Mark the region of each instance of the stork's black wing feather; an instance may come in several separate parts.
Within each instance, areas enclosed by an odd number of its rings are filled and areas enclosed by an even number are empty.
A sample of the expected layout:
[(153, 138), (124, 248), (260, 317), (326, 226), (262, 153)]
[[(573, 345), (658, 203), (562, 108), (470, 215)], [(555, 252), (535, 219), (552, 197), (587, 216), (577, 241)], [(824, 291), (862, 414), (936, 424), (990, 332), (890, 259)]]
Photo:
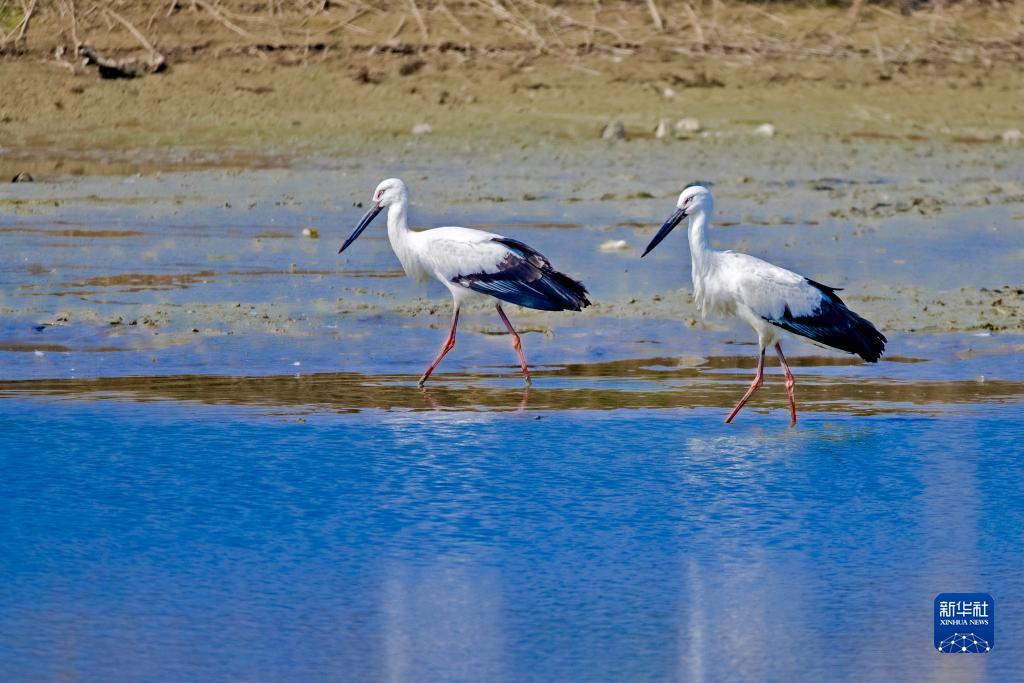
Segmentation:
[(553, 269), (549, 261), (541, 254), (527, 245), (514, 239), (500, 237), (493, 240), (507, 247), (509, 251), (499, 264), (496, 272), (459, 275), (452, 281), (474, 290), (514, 304), (541, 310), (569, 310), (578, 311), (591, 304), (587, 297), (588, 292), (582, 283)]
[(787, 305), (779, 318), (765, 318), (769, 322), (781, 328), (834, 348), (858, 355), (868, 362), (877, 362), (884, 350), (887, 339), (873, 324), (849, 309), (836, 293), (836, 289), (808, 279), (808, 283), (820, 291), (823, 296), (820, 304), (810, 315), (794, 316)]

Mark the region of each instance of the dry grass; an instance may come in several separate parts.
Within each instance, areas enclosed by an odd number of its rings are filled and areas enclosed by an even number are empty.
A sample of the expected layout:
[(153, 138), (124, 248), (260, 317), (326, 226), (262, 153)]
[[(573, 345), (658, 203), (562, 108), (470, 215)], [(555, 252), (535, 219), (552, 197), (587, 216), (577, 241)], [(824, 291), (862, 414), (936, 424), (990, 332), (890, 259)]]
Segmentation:
[(246, 53), (265, 58), (278, 52), (310, 56), (357, 52), (453, 52), (467, 55), (518, 54), (524, 59), (543, 54), (578, 56), (596, 52), (610, 53), (644, 51), (669, 55), (744, 54), (757, 57), (862, 58), (897, 64), (935, 61), (984, 63), (1024, 61), (1024, 4), (954, 3), (936, 2), (904, 14), (900, 5), (866, 4), (860, 0), (843, 7), (701, 1), (653, 0), (634, 2), (603, 0), (390, 0), (0, 0), (0, 56), (44, 56), (62, 48), (70, 55), (81, 42), (112, 54), (143, 48), (170, 56), (172, 62)]

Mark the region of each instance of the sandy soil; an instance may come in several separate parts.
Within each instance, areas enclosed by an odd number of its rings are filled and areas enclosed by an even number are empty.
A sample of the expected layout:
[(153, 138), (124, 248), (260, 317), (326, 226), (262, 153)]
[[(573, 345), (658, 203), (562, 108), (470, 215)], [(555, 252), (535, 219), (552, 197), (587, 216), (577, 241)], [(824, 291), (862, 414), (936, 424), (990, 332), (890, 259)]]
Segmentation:
[[(180, 6), (169, 15), (165, 1), (134, 3), (124, 17), (169, 57), (168, 71), (135, 80), (101, 80), (94, 67), (83, 67), (69, 57), (54, 58), (54, 48), (73, 48), (67, 16), (40, 9), (25, 40), (0, 52), (0, 137), (4, 174), (14, 168), (67, 171), (67, 164), (102, 157), (116, 169), (152, 170), (155, 162), (269, 164), (283, 156), (382, 154), (405, 143), (414, 125), (425, 124), (454, 146), (481, 139), (494, 146), (571, 143), (596, 137), (611, 118), (623, 120), (629, 137), (651, 136), (661, 118), (697, 117), (706, 130), (725, 134), (768, 122), (794, 142), (832, 135), (865, 135), (989, 142), (1009, 129), (1024, 128), (1024, 88), (1021, 8), (1011, 5), (989, 10), (959, 6), (901, 16), (883, 7), (868, 7), (855, 19), (846, 11), (716, 5), (686, 18), (678, 7), (662, 13), (663, 32), (655, 29), (643, 3), (605, 4), (606, 13), (591, 17), (592, 4), (566, 5), (576, 22), (536, 19), (537, 41), (526, 40), (513, 23), (454, 2), (457, 18), (431, 4), (423, 34), (407, 7), (349, 12), (344, 2), (314, 15), (287, 15), (272, 21), (241, 11), (226, 16)], [(78, 39), (115, 56), (139, 51), (138, 40), (113, 17), (99, 18), (94, 11), (78, 18)], [(221, 20), (227, 18), (242, 34), (229, 29)]]
[(904, 75), (873, 63), (816, 63), (782, 60), (752, 65), (743, 60), (677, 58), (668, 63), (638, 55), (604, 58), (583, 72), (547, 56), (515, 69), (496, 61), (460, 65), (455, 57), (440, 54), (412, 76), (397, 75), (414, 59), (392, 55), (376, 61), (380, 82), (361, 82), (364, 66), (343, 58), (296, 68), (262, 64), (249, 58), (227, 58), (210, 63), (184, 63), (168, 72), (133, 81), (103, 81), (90, 72), (75, 74), (39, 61), (0, 61), (0, 126), (5, 170), (62, 170), (54, 165), (103, 157), (122, 164), (113, 170), (153, 169), (157, 162), (191, 163), (272, 164), (279, 157), (383, 154), (406, 143), (415, 125), (425, 124), (455, 147), (475, 140), (502, 147), (538, 144), (569, 144), (598, 137), (609, 120), (622, 120), (629, 138), (651, 137), (661, 119), (697, 118), (703, 128), (716, 134), (746, 132), (767, 121), (795, 144), (835, 135), (890, 136), (894, 141), (922, 139), (984, 143), (997, 141), (1006, 130), (1024, 128), (1024, 78), (1018, 65), (998, 65), (989, 69), (954, 65)]

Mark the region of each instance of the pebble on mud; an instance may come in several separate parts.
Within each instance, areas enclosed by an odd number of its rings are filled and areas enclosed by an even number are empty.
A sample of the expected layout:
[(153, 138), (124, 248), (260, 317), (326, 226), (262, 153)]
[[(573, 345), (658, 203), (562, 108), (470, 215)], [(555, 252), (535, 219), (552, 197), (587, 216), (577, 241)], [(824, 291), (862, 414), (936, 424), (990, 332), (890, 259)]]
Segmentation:
[(311, 228), (306, 227), (302, 231), (302, 236), (312, 239), (318, 239), (320, 235), (318, 230)]
[(147, 54), (134, 56), (129, 58), (115, 58), (98, 53), (95, 49), (83, 44), (78, 47), (77, 52), (83, 59), (83, 66), (94, 65), (98, 67), (100, 77), (104, 79), (131, 79), (140, 77), (148, 74), (164, 72), (167, 68), (167, 62), (165, 56), (150, 49)]
[(599, 249), (600, 252), (605, 253), (628, 250), (630, 245), (624, 240), (609, 240), (600, 244)]
[(658, 124), (655, 130), (655, 138), (660, 139), (664, 139), (669, 136), (670, 128), (669, 119), (661, 119)]
[(760, 125), (754, 129), (753, 134), (756, 135), (766, 137), (773, 137), (776, 132), (774, 125), (770, 123), (765, 123)]
[(428, 134), (434, 132), (431, 125), (426, 123), (418, 123), (413, 126), (411, 133), (418, 136)]
[(626, 137), (626, 132), (624, 124), (618, 120), (613, 120), (607, 124), (602, 133), (602, 139), (609, 140), (624, 140)]
[(701, 131), (701, 125), (698, 119), (690, 117), (686, 117), (678, 120), (675, 124), (675, 132), (677, 136), (685, 137), (697, 133)]
[(1018, 129), (1010, 129), (1003, 132), (1001, 136), (1002, 142), (1007, 145), (1016, 145), (1021, 144), (1022, 140), (1024, 140), (1024, 134)]

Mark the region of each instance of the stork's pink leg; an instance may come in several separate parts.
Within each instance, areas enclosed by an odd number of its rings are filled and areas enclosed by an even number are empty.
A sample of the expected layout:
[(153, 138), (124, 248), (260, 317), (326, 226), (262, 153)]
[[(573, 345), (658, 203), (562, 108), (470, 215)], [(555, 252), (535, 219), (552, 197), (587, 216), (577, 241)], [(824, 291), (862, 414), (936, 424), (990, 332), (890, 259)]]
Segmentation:
[(758, 360), (756, 375), (748, 390), (734, 408), (726, 420), (727, 425), (732, 421), (752, 395), (763, 385), (763, 377), (764, 357), (765, 349), (762, 347)]
[(787, 391), (789, 400), (791, 417), (791, 426), (795, 426), (797, 417), (795, 398), (795, 379), (783, 354), (780, 342), (776, 342), (775, 348), (785, 374), (785, 384)]
[(515, 330), (504, 312), (500, 304), (496, 304), (496, 309), (509, 332), (513, 341), (513, 345), (518, 357), (527, 386), (532, 384), (527, 364), (523, 350), (520, 337)]
[(418, 384), (421, 388), (426, 381), (447, 353), (454, 347), (455, 343), (456, 331), (459, 318), (459, 308), (457, 304), (454, 309), (449, 334), (438, 355), (419, 380)]

